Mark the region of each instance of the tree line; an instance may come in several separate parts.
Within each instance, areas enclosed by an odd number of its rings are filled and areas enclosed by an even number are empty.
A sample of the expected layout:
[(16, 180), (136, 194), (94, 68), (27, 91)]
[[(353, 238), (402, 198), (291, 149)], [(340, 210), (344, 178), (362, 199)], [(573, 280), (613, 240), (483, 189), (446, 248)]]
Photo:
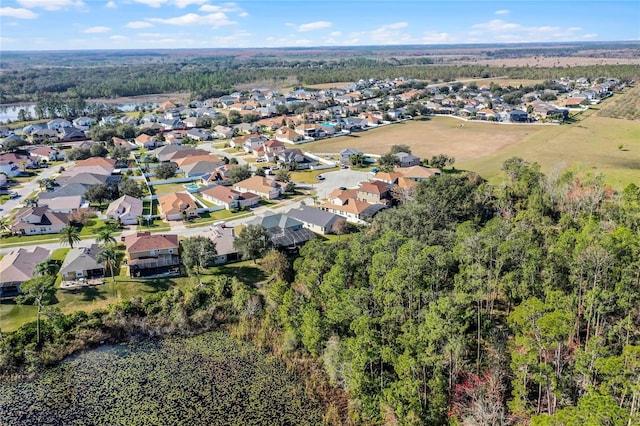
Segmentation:
[[(85, 99), (91, 98), (145, 95), (157, 93), (189, 92), (193, 99), (205, 99), (229, 93), (237, 84), (271, 81), (275, 82), (296, 81), (300, 84), (315, 84), (375, 78), (380, 79), (404, 77), (430, 81), (452, 81), (462, 78), (484, 78), (499, 77), (507, 75), (511, 78), (534, 79), (553, 79), (561, 76), (574, 78), (583, 77), (591, 79), (607, 76), (623, 79), (628, 79), (639, 76), (635, 65), (614, 65), (580, 66), (566, 68), (550, 67), (492, 67), (477, 65), (463, 65), (459, 66), (416, 64), (378, 59), (355, 58), (334, 61), (310, 60), (303, 63), (288, 61), (275, 63), (255, 59), (246, 61), (231, 59), (222, 63), (193, 59), (178, 63), (110, 65), (78, 68), (46, 67), (24, 70), (8, 70), (0, 74), (0, 103), (38, 101), (56, 94), (62, 98)], [(43, 114), (51, 109), (44, 108)]]
[[(619, 193), (604, 185), (602, 178), (577, 169), (544, 176), (539, 166), (514, 157), (503, 164), (506, 183), (492, 187), (475, 174), (447, 173), (420, 183), (410, 201), (380, 214), (358, 233), (332, 241), (310, 240), (293, 260), (275, 251), (263, 259), (262, 267), (271, 276), (261, 288), (239, 285), (221, 277), (197, 287), (192, 294), (177, 294), (177, 290), (117, 305), (91, 326), (107, 334), (116, 323), (123, 334), (127, 325), (142, 324), (148, 329), (161, 326), (176, 332), (203, 329), (222, 322), (232, 324), (234, 332), (290, 360), (311, 359), (322, 367), (330, 384), (348, 393), (351, 403), (345, 413), (351, 423), (447, 424), (597, 424), (628, 425), (640, 422), (640, 189), (632, 183)], [(9, 333), (0, 349), (4, 373), (41, 359), (33, 340), (34, 324), (28, 324), (15, 333)], [(44, 352), (55, 346), (55, 327), (43, 320), (43, 333), (51, 344), (41, 346)], [(86, 329), (75, 324), (65, 337)], [(221, 303), (228, 303), (229, 310), (217, 311)]]

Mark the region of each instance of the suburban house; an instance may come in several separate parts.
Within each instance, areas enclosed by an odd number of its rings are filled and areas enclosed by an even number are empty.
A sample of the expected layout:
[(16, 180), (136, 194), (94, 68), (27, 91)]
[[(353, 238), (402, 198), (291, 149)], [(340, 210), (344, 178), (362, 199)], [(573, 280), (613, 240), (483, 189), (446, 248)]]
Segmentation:
[(279, 213), (268, 212), (263, 215), (259, 216), (247, 222), (247, 225), (259, 225), (263, 227), (270, 233), (272, 241), (275, 247), (281, 248), (292, 249), (299, 247), (308, 241), (316, 237), (314, 233), (304, 227), (302, 222), (285, 214)]
[(285, 144), (283, 142), (276, 140), (268, 140), (263, 145), (265, 157), (270, 161), (275, 161), (276, 156), (280, 154), (286, 150)]
[(17, 235), (37, 235), (58, 233), (69, 224), (69, 220), (66, 214), (53, 212), (47, 206), (41, 207), (26, 207), (21, 209), (15, 214), (13, 223), (11, 226), (11, 233)]
[(380, 181), (391, 184), (395, 184), (397, 183), (399, 178), (403, 177), (402, 173), (396, 172), (389, 172), (377, 171), (374, 175), (372, 179)]
[(59, 272), (63, 281), (89, 280), (104, 277), (104, 264), (97, 261), (98, 256), (101, 250), (97, 244), (93, 244), (89, 247), (80, 247), (72, 248), (67, 254)]
[(401, 174), (404, 178), (418, 182), (426, 180), (434, 176), (438, 176), (442, 173), (439, 169), (435, 168), (429, 168), (418, 165), (417, 166), (405, 167), (396, 167), (395, 171)]
[(411, 154), (403, 152), (399, 152), (393, 155), (398, 159), (398, 167), (409, 167), (418, 165), (422, 164), (420, 158)]
[(211, 139), (211, 133), (205, 130), (196, 128), (195, 128), (188, 130), (186, 134), (188, 138), (198, 141), (206, 141), (210, 139)]
[(230, 127), (218, 125), (214, 127), (214, 129), (215, 135), (220, 138), (227, 139), (231, 138), (232, 137), (234, 133), (234, 129)]
[(229, 180), (230, 171), (237, 165), (233, 164), (226, 164), (221, 166), (216, 167), (212, 172), (204, 175), (200, 178), (201, 183), (207, 185), (213, 183), (220, 183)]
[(138, 149), (138, 146), (124, 139), (113, 136), (112, 139), (114, 146), (119, 146), (124, 148), (128, 151), (135, 150), (133, 149)]
[(124, 243), (126, 247), (126, 262), (128, 266), (130, 276), (135, 277), (146, 277), (160, 274), (171, 273), (179, 273), (180, 263), (178, 235), (172, 234), (152, 234), (149, 232), (140, 232), (124, 237)]
[(32, 143), (37, 144), (49, 142), (58, 142), (58, 131), (51, 129), (36, 129), (31, 134), (31, 139)]
[(223, 185), (218, 185), (201, 191), (201, 194), (204, 199), (216, 205), (223, 206), (228, 210), (254, 206), (258, 204), (260, 200), (260, 196), (249, 192), (240, 192)]
[(144, 133), (142, 133), (134, 139), (135, 144), (140, 147), (142, 148), (153, 149), (157, 146), (162, 144), (160, 141), (159, 143), (155, 137), (156, 136), (150, 136)]
[(52, 130), (59, 131), (63, 128), (72, 128), (73, 124), (69, 121), (64, 119), (58, 118), (57, 118), (47, 122), (47, 128)]
[(367, 202), (373, 204), (379, 203), (382, 204), (389, 204), (391, 201), (391, 191), (392, 185), (378, 180), (371, 181), (367, 181), (361, 182), (359, 186), (356, 190), (356, 197), (358, 200)]
[(85, 203), (83, 196), (87, 189), (91, 185), (86, 185), (78, 183), (73, 183), (56, 188), (55, 192), (41, 192), (38, 196), (39, 201), (38, 206), (48, 206), (51, 211), (59, 213), (71, 213), (82, 207)]
[(213, 227), (206, 235), (216, 244), (216, 256), (214, 259), (214, 263), (218, 265), (240, 260), (240, 257), (237, 251), (234, 247), (234, 242), (236, 237), (235, 232), (233, 227), (226, 227), (222, 225)]
[(20, 284), (32, 278), (36, 265), (48, 259), (50, 254), (50, 251), (41, 247), (37, 247), (32, 250), (28, 250), (23, 248), (19, 248), (9, 253), (0, 260), (0, 299), (17, 297), (20, 293)]
[(83, 131), (74, 127), (62, 127), (59, 131), (59, 140), (67, 142), (76, 141), (80, 141), (88, 139)]
[(188, 219), (193, 218), (198, 216), (198, 206), (191, 195), (185, 192), (178, 192), (176, 193), (163, 195), (158, 198), (159, 207), (162, 218), (168, 221)]
[(107, 218), (111, 220), (119, 220), (124, 225), (133, 225), (137, 224), (137, 218), (143, 214), (143, 201), (139, 199), (126, 195), (125, 195), (110, 203), (106, 211)]
[(524, 111), (516, 109), (509, 112), (509, 119), (513, 122), (526, 122), (529, 120), (528, 113)]
[(79, 129), (84, 131), (89, 130), (89, 128), (93, 125), (97, 124), (97, 122), (94, 118), (88, 117), (78, 117), (72, 121), (73, 126)]
[(36, 158), (40, 161), (46, 160), (47, 162), (52, 161), (64, 160), (65, 156), (65, 153), (58, 150), (54, 148), (46, 146), (39, 146), (29, 150), (30, 156)]
[(290, 168), (290, 170), (299, 170), (308, 169), (319, 164), (319, 161), (304, 155), (300, 149), (285, 149), (276, 155), (275, 158), (276, 161), (286, 167)]
[(276, 130), (275, 137), (276, 140), (280, 141), (285, 143), (296, 144), (304, 140), (304, 136), (296, 132), (288, 127), (281, 127)]
[(282, 192), (282, 186), (274, 180), (259, 176), (252, 176), (252, 177), (237, 183), (233, 186), (235, 190), (241, 192), (250, 192), (266, 199), (274, 199), (279, 197)]
[(303, 223), (304, 227), (316, 233), (323, 234), (329, 234), (333, 233), (337, 222), (344, 220), (342, 216), (337, 215), (324, 210), (306, 206), (303, 206), (298, 209), (291, 209), (285, 214), (288, 216), (298, 220)]
[(206, 155), (195, 155), (183, 157), (175, 160), (174, 161), (182, 171), (186, 177), (201, 176), (212, 172), (215, 168), (224, 164), (218, 156), (205, 154)]
[(387, 206), (383, 204), (373, 204), (363, 201), (357, 199), (357, 190), (353, 189), (349, 190), (342, 190), (338, 189), (329, 194), (327, 201), (321, 205), (321, 209), (344, 217), (350, 222), (359, 223), (363, 223), (365, 220), (370, 219)]
[[(114, 159), (105, 158), (101, 157), (92, 157), (87, 159), (78, 161), (75, 164), (73, 170), (92, 173), (99, 173), (94, 169), (97, 167), (105, 170), (105, 174), (111, 174), (115, 168), (117, 161)], [(86, 168), (86, 170), (82, 170), (82, 168)]]
[(304, 123), (295, 127), (295, 131), (305, 137), (317, 138), (321, 138), (326, 136), (326, 131), (325, 127), (319, 124), (311, 123)]
[(356, 155), (363, 155), (364, 157), (364, 153), (358, 149), (350, 148), (345, 148), (340, 151), (340, 163), (342, 166), (346, 166), (351, 164), (350, 160), (351, 156)]

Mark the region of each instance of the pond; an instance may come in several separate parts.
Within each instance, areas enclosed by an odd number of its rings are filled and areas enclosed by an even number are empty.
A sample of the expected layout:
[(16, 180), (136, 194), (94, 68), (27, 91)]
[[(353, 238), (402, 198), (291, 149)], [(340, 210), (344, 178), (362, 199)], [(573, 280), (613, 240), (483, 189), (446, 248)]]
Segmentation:
[(0, 423), (15, 425), (224, 425), (301, 425), (322, 423), (322, 408), (306, 396), (303, 383), (288, 372), (284, 366), (247, 343), (237, 342), (224, 332), (213, 332), (194, 337), (144, 341), (139, 343), (106, 346), (81, 354), (50, 369), (32, 382), (12, 384), (0, 383)]

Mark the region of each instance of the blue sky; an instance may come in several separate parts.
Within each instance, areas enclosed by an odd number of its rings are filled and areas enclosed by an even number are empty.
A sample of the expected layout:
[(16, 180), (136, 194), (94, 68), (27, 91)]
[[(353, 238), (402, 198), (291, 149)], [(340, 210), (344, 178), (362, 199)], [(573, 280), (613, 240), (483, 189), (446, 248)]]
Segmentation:
[(217, 2), (210, 0), (3, 0), (0, 4), (0, 50), (138, 49), (153, 48), (277, 47), (416, 44), (640, 40), (640, 2), (636, 0), (622, 1), (553, 1), (549, 0), (498, 2), (472, 1), (416, 1), (356, 0), (272, 1), (262, 0), (227, 2)]

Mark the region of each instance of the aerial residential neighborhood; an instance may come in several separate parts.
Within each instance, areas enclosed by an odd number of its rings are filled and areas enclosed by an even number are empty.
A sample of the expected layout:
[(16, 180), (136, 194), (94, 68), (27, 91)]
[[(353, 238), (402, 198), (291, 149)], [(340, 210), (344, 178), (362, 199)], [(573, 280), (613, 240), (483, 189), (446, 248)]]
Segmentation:
[[(394, 167), (366, 169), (375, 166), (380, 156), (349, 147), (328, 156), (305, 151), (303, 144), (396, 124), (420, 115), (449, 115), (465, 120), (497, 123), (557, 123), (611, 95), (622, 83), (618, 79), (606, 78), (593, 82), (563, 78), (547, 82), (531, 93), (520, 93), (517, 88), (461, 83), (426, 85), (411, 79), (361, 80), (335, 88), (316, 90), (297, 89), (287, 93), (256, 89), (184, 105), (167, 101), (137, 117), (119, 114), (97, 118), (85, 116), (69, 120), (58, 118), (17, 128), (4, 128), (0, 158), (0, 184), (16, 209), (1, 211), (8, 234), (16, 236), (58, 236), (67, 226), (83, 226), (89, 216), (117, 226), (124, 237), (126, 264), (131, 275), (144, 276), (179, 272), (180, 240), (185, 224), (200, 223), (203, 234), (217, 218), (249, 213), (249, 219), (238, 223), (259, 224), (271, 233), (276, 247), (296, 248), (314, 236), (331, 234), (340, 220), (364, 225), (381, 211), (409, 199), (417, 182), (438, 177), (441, 171), (410, 152), (394, 152)], [(340, 184), (330, 187), (324, 183), (327, 176), (339, 175), (353, 165), (354, 155), (361, 166), (350, 172), (359, 176), (348, 189)], [(11, 180), (28, 175), (40, 186), (29, 194), (18, 194)], [(81, 257), (95, 262), (96, 246), (71, 251), (62, 264), (66, 267)], [(135, 137), (106, 136), (102, 141), (90, 137), (124, 124), (135, 130)], [(19, 285), (16, 273), (2, 273), (1, 287), (9, 288), (4, 294), (14, 294)], [(172, 234), (149, 234), (146, 225), (164, 222)], [(278, 170), (309, 174), (302, 182), (289, 182), (287, 173), (278, 178)], [(86, 273), (60, 271), (65, 281), (75, 273), (79, 277), (99, 275), (95, 267)], [(223, 225), (214, 237), (232, 241), (237, 232), (227, 234)], [(25, 257), (18, 247), (8, 245), (3, 252)], [(240, 258), (227, 255), (233, 251), (219, 255), (217, 263)], [(38, 171), (45, 171), (49, 177), (39, 180)]]

